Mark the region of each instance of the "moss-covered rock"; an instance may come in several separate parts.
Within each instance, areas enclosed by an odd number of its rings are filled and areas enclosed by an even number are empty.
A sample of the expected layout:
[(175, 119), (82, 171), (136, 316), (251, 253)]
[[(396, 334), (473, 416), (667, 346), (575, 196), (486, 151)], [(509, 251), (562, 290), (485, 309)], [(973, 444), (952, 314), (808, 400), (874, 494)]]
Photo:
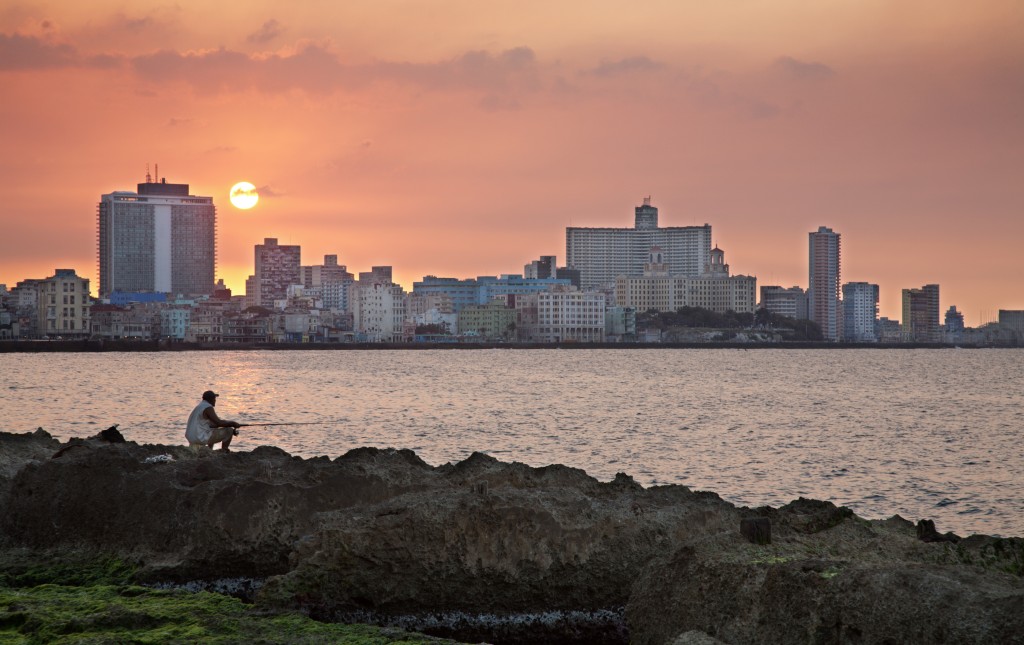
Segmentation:
[(207, 592), (193, 593), (180, 590), (156, 590), (135, 586), (92, 586), (82, 587), (45, 584), (30, 588), (0, 588), (0, 643), (211, 643), (352, 643), (367, 644), (443, 642), (431, 637), (361, 625), (341, 625), (320, 623), (298, 614), (266, 614), (234, 598)]

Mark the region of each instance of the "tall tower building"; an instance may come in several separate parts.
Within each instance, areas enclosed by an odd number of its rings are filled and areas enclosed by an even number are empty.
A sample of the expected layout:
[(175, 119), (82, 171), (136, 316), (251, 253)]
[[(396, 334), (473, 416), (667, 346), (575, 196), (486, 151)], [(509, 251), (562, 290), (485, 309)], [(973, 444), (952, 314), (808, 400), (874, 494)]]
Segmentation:
[(878, 338), (877, 328), (878, 322), (879, 285), (863, 282), (852, 282), (844, 284), (842, 288), (844, 321), (843, 338), (849, 342), (877, 342)]
[(658, 246), (664, 251), (669, 263), (669, 271), (673, 276), (698, 277), (710, 260), (711, 244), (711, 225), (659, 228), (658, 211), (647, 196), (641, 206), (635, 207), (634, 228), (598, 228), (566, 227), (566, 266), (580, 272), (580, 288), (585, 291), (613, 287), (619, 276), (641, 277), (652, 246)]
[(901, 330), (901, 339), (905, 342), (937, 342), (941, 341), (940, 328), (939, 284), (929, 284), (917, 289), (902, 289), (902, 310), (903, 318)]
[(99, 279), (99, 296), (108, 297), (113, 291), (136, 292), (156, 292), (193, 295), (208, 295), (213, 291), (216, 262), (216, 211), (212, 198), (189, 195), (189, 184), (170, 184), (163, 180), (153, 183), (147, 173), (147, 181), (137, 185), (137, 192), (117, 191), (101, 196), (97, 211)]
[(820, 326), (825, 340), (838, 341), (842, 335), (843, 317), (840, 302), (840, 235), (829, 228), (822, 226), (815, 232), (809, 233), (809, 284), (807, 293), (808, 305), (808, 317)]
[(265, 238), (263, 244), (254, 245), (255, 273), (246, 283), (246, 301), (248, 305), (273, 308), (276, 300), (286, 300), (288, 286), (302, 284), (301, 257), (301, 247), (297, 245), (279, 245), (277, 238)]

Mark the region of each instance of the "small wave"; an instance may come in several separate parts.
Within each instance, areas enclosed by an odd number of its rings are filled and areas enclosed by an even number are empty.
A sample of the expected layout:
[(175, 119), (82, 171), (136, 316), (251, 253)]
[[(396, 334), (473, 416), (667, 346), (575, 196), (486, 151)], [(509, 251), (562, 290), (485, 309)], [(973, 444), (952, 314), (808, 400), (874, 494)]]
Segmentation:
[(935, 506), (940, 507), (944, 507), (957, 504), (959, 503), (955, 500), (951, 500), (947, 498), (943, 498), (943, 499), (935, 504)]
[(975, 507), (971, 507), (961, 510), (957, 511), (957, 515), (963, 515), (986, 514), (991, 514), (991, 511), (986, 512), (979, 508)]

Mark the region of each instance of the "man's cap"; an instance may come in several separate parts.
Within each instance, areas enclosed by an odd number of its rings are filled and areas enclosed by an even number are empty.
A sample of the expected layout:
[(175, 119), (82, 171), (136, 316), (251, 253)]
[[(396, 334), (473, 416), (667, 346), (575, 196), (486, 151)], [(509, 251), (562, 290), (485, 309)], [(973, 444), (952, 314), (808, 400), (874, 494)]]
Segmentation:
[(202, 397), (205, 401), (206, 400), (213, 398), (217, 398), (218, 394), (212, 391), (208, 390), (203, 393)]

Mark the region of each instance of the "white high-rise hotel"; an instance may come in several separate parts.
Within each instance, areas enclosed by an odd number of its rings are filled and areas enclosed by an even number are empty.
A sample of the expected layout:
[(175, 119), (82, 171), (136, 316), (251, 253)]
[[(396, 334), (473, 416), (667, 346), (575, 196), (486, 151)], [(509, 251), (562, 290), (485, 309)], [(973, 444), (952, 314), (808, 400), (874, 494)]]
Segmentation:
[(213, 291), (216, 254), (216, 210), (211, 197), (189, 195), (189, 185), (152, 182), (137, 184), (137, 192), (117, 191), (101, 196), (97, 212), (99, 276), (99, 296), (106, 297), (115, 291), (128, 292), (155, 292), (192, 295), (209, 294)]
[(635, 228), (600, 228), (566, 227), (566, 266), (580, 271), (580, 289), (584, 291), (613, 287), (618, 276), (644, 276), (644, 264), (648, 261), (651, 248), (656, 246), (663, 250), (668, 263), (668, 271), (672, 276), (699, 277), (710, 260), (711, 242), (711, 225), (658, 228), (658, 208), (651, 206), (649, 197), (644, 199), (643, 205), (635, 208)]

